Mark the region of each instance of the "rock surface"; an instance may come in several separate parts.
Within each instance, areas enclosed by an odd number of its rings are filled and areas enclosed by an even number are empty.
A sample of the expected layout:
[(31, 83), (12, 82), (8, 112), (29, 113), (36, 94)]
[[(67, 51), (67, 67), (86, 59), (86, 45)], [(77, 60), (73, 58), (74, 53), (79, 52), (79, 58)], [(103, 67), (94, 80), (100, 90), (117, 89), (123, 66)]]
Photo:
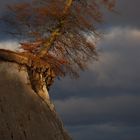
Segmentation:
[(31, 88), (28, 80), (27, 73), (19, 68), (18, 65), (12, 63), (4, 62), (0, 62), (0, 140), (71, 140), (67, 133), (64, 129), (62, 124), (55, 111), (51, 111), (47, 104), (41, 100)]

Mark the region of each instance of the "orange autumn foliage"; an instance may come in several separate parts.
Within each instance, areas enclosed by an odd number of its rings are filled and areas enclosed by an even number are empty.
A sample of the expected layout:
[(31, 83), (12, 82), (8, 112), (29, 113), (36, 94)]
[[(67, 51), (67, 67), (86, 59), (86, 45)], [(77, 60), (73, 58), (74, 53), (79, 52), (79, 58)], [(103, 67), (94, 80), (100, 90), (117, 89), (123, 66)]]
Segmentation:
[(96, 30), (96, 24), (101, 23), (103, 19), (102, 7), (106, 7), (109, 11), (113, 11), (115, 4), (115, 0), (33, 0), (30, 2), (21, 2), (16, 4), (10, 5), (8, 7), (7, 15), (3, 16), (3, 21), (9, 25), (7, 26), (11, 26), (11, 30), (8, 32), (14, 35), (19, 36), (23, 39), (20, 43), (21, 47), (25, 52), (29, 52), (36, 56), (40, 57), (42, 59), (46, 60), (51, 66), (54, 71), (59, 75), (63, 74), (63, 75), (67, 74), (71, 75), (78, 76), (79, 70), (84, 70), (88, 62), (96, 59), (97, 55), (96, 51), (95, 40), (89, 42), (86, 37), (92, 35), (95, 39), (99, 35)]

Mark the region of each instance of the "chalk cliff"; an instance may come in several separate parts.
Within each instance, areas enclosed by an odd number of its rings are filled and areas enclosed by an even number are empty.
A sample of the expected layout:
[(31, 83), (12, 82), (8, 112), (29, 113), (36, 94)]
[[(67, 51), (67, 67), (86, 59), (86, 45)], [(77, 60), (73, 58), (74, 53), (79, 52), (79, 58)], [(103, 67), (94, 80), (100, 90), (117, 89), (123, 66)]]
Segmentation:
[(22, 70), (20, 70), (24, 68), (20, 68), (17, 64), (10, 63), (8, 62), (0, 62), (0, 140), (71, 140), (70, 136), (67, 133), (63, 127), (63, 125), (57, 114), (55, 110), (51, 110), (48, 104), (41, 99), (31, 88), (26, 71)]

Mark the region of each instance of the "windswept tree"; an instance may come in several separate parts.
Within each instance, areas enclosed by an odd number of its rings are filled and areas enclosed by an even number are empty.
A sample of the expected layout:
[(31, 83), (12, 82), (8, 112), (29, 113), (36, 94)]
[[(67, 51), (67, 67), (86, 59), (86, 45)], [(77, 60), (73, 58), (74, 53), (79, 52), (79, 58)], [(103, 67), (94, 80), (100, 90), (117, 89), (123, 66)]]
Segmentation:
[[(19, 50), (15, 51), (0, 49), (0, 61), (3, 61), (13, 63), (11, 69), (18, 65), (20, 68), (24, 68), (24, 74), (27, 75), (29, 86), (23, 82), (21, 85), (24, 87), (20, 94), (15, 91), (5, 90), (5, 86), (11, 89), (4, 83), (0, 84), (0, 88), (3, 88), (4, 90), (0, 90), (0, 139), (5, 140), (21, 140), (25, 139), (30, 140), (72, 140), (65, 131), (61, 122), (57, 116), (53, 104), (50, 100), (48, 92), (55, 79), (58, 77), (63, 77), (67, 75), (71, 77), (78, 77), (81, 70), (83, 71), (87, 68), (87, 64), (97, 58), (96, 45), (96, 38), (100, 36), (95, 26), (103, 21), (103, 12), (105, 8), (112, 12), (115, 4), (114, 0), (31, 0), (28, 2), (21, 2), (10, 5), (8, 5), (5, 14), (0, 18), (6, 26), (7, 32), (18, 39), (19, 43)], [(17, 79), (22, 75), (16, 71)], [(5, 79), (8, 77), (3, 77), (0, 67), (1, 78)], [(92, 37), (89, 41), (88, 37)], [(4, 65), (1, 62), (0, 66)]]
[[(7, 32), (19, 40), (19, 46), (20, 51), (13, 51), (2, 49), (0, 49), (0, 59), (4, 61), (11, 62), (18, 64), (20, 67), (24, 67), (28, 75), (32, 90), (44, 101), (47, 103), (51, 110), (55, 110), (50, 102), (49, 96), (47, 91), (49, 90), (54, 81), (58, 77), (63, 77), (67, 75), (71, 77), (78, 77), (81, 70), (85, 70), (89, 62), (94, 60), (97, 58), (96, 45), (96, 38), (100, 35), (96, 29), (96, 25), (101, 23), (103, 20), (103, 15), (104, 7), (110, 11), (114, 10), (115, 0), (32, 0), (28, 2), (21, 2), (12, 4), (7, 6), (7, 10), (1, 19), (7, 26)], [(87, 36), (92, 38), (92, 40), (88, 40)]]

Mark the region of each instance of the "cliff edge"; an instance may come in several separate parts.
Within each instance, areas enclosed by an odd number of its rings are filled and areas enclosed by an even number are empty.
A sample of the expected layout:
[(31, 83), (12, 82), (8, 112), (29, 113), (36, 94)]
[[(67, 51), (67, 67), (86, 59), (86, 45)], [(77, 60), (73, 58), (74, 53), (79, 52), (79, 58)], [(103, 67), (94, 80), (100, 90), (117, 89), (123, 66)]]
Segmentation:
[(7, 62), (0, 62), (0, 140), (71, 140), (70, 136), (69, 136), (65, 130), (64, 131), (63, 125), (56, 112), (51, 110), (50, 109), (48, 105), (32, 90), (30, 85), (26, 71), (21, 68), (16, 64), (11, 63)]

